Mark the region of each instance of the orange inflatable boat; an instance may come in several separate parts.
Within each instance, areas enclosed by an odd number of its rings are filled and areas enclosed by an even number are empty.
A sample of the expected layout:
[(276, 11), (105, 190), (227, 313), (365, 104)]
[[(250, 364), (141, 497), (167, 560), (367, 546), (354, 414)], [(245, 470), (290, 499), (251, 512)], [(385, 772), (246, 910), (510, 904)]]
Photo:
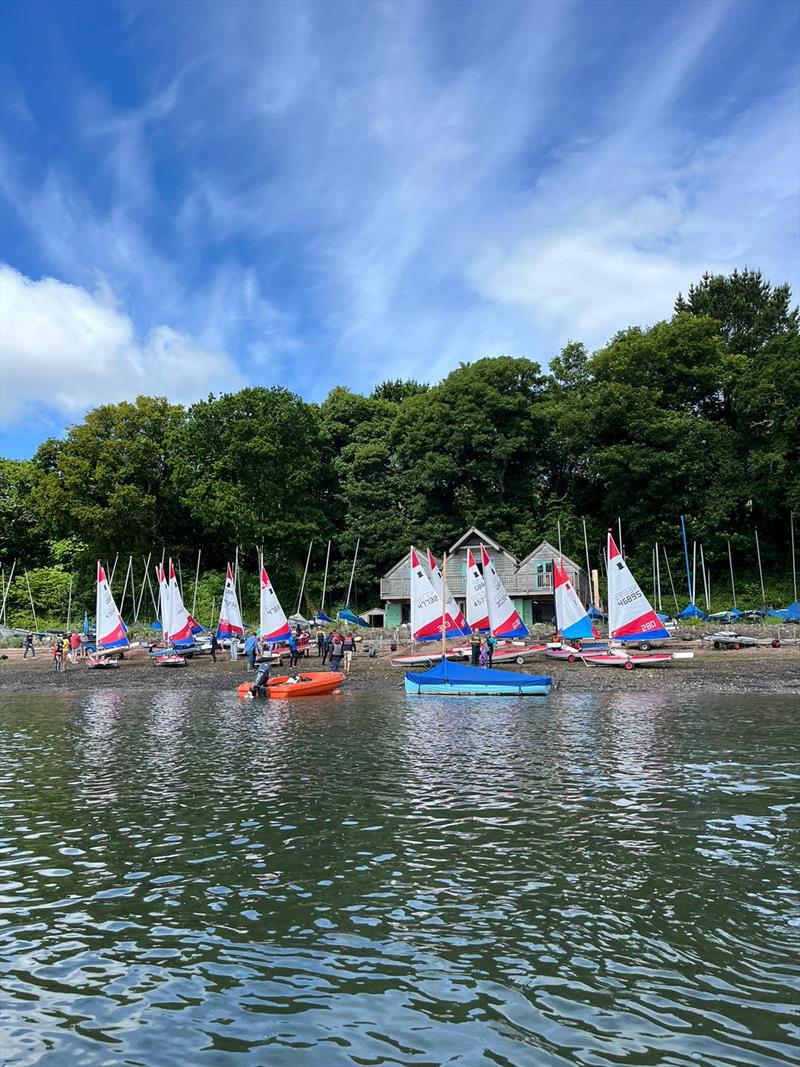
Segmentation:
[[(337, 672), (314, 672), (289, 676), (277, 676), (269, 680), (267, 688), (270, 698), (282, 699), (303, 696), (323, 695), (332, 692), (338, 688), (345, 679), (345, 674)], [(252, 682), (245, 682), (237, 687), (237, 694), (241, 699), (251, 694)]]

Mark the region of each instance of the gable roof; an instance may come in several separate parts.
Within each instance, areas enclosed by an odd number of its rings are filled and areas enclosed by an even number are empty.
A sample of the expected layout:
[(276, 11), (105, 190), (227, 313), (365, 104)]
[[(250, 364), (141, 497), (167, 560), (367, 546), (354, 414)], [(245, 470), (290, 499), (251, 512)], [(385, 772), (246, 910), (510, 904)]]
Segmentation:
[(518, 561), (516, 556), (482, 531), (473, 526), (452, 545), (448, 551), (448, 555), (452, 555), (459, 549), (465, 545), (470, 539), (474, 539), (475, 543), (482, 544), (493, 549), (496, 552), (502, 553), (510, 559), (517, 565)]
[(520, 564), (520, 569), (530, 562), (545, 560), (562, 559), (566, 566), (577, 572), (583, 572), (583, 568), (563, 553), (559, 553), (558, 548), (546, 540), (544, 540), (522, 560)]

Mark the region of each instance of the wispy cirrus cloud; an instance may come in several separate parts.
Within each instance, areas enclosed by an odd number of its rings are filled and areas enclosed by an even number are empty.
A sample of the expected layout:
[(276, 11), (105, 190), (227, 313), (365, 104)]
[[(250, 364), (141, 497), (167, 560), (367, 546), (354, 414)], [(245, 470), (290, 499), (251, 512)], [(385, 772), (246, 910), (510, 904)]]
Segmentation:
[[(37, 254), (19, 264), (32, 278), (51, 273), (92, 293), (105, 284), (120, 296), (137, 337), (165, 324), (203, 349), (225, 352), (244, 380), (281, 381), (318, 400), (336, 383), (362, 389), (388, 376), (440, 377), (460, 361), (508, 351), (546, 361), (569, 338), (600, 345), (617, 329), (669, 315), (674, 297), (704, 270), (758, 265), (775, 280), (798, 284), (796, 183), (798, 179), (797, 10), (775, 2), (766, 21), (758, 4), (465, 3), (136, 4), (125, 9), (123, 81), (83, 77), (71, 142), (30, 164), (29, 157), (7, 145), (2, 192)], [(26, 129), (43, 115), (26, 105)]]

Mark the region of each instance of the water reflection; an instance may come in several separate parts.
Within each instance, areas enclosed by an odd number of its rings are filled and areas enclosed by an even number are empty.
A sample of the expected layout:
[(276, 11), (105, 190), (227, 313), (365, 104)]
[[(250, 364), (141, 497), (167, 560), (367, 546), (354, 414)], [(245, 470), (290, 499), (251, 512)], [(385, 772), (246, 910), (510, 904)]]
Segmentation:
[(536, 702), (410, 702), (401, 697), (357, 695), (296, 709), (170, 692), (125, 695), (105, 692), (45, 707), (17, 698), (0, 699), (2, 850), (0, 901), (7, 998), (3, 1054), (14, 1064), (131, 1063), (351, 1064), (790, 1063), (796, 1061), (798, 957), (798, 708), (788, 701), (675, 700), (660, 696), (562, 695)]

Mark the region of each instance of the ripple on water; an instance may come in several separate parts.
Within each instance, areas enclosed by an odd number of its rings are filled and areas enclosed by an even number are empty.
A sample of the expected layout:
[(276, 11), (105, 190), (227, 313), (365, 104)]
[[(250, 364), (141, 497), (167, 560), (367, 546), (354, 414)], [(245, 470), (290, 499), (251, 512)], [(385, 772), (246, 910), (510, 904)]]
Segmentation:
[(4, 966), (3, 1054), (10, 1064), (198, 1063), (314, 1067), (343, 1064), (789, 1064), (799, 1057), (800, 710), (790, 698), (672, 698), (647, 694), (462, 704), (360, 694), (278, 710), (176, 692), (125, 695), (106, 692), (74, 698), (1, 697), (0, 957)]

